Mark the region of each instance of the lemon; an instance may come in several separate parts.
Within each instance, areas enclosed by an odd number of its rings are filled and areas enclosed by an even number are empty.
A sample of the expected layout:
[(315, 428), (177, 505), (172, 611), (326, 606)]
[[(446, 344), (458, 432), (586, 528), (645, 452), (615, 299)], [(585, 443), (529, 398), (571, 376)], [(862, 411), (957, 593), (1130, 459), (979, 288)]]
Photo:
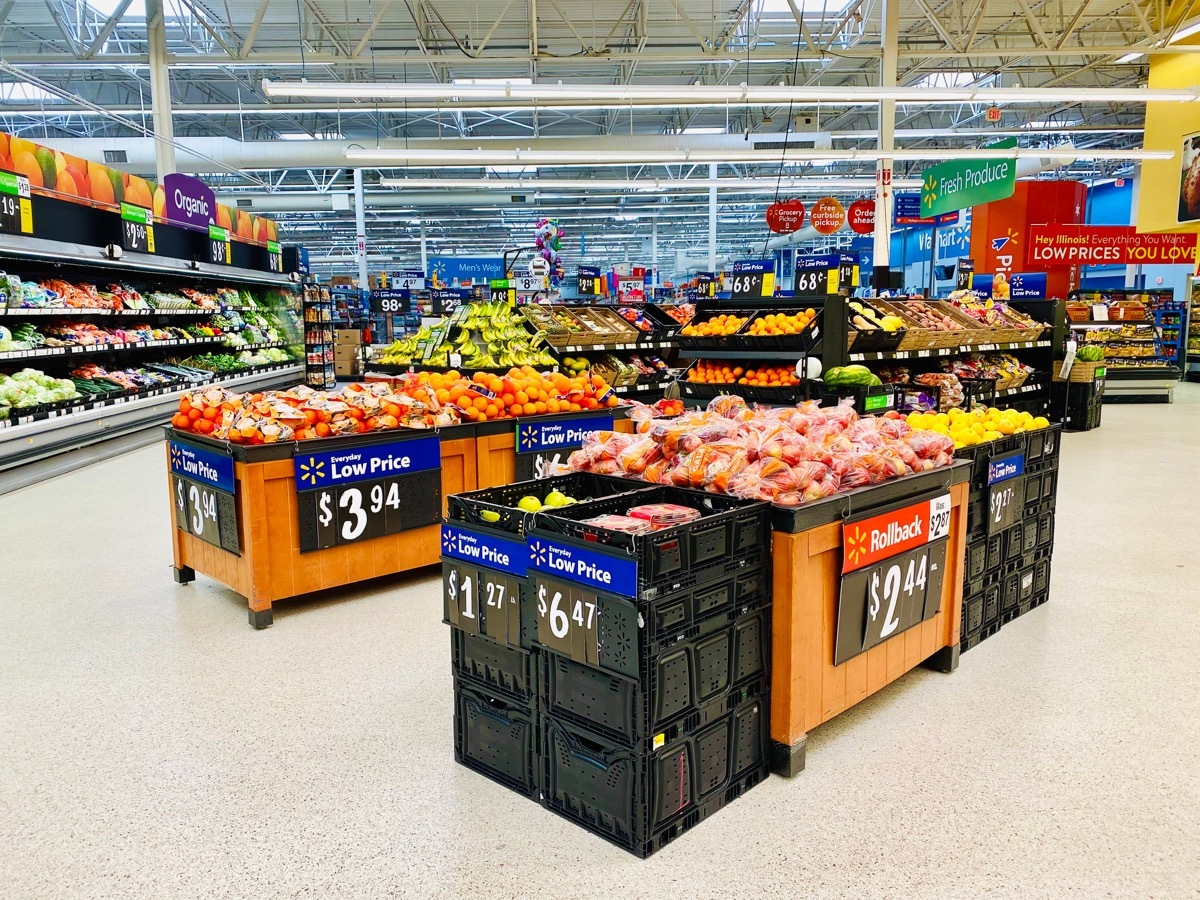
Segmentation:
[(480, 510), (480, 516), (485, 522), (494, 523), (500, 521), (500, 515), (498, 512), (491, 510)]
[(1040, 416), (1034, 418), (1032, 423), (1034, 428), (1039, 429), (1043, 429), (1049, 427), (1050, 424), (1047, 418)]

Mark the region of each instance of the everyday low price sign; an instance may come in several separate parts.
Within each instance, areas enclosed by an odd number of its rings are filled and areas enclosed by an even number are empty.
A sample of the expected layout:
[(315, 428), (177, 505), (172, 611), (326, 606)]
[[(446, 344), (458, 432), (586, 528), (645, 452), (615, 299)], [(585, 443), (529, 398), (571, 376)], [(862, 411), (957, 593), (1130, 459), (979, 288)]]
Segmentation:
[(169, 440), (169, 465), (176, 527), (220, 548), (236, 554), (241, 552), (237, 526), (236, 491), (233, 460), (229, 455)]
[(437, 436), (431, 435), (338, 450), (300, 453), (293, 459), (297, 498), (301, 553), (378, 537), (439, 522), (441, 515), (440, 443)]
[[(1015, 192), (1016, 159), (999, 158), (972, 160), (950, 160), (923, 171), (920, 209), (922, 216), (929, 217), (1009, 197)], [(1011, 149), (1017, 146), (1016, 138), (1009, 138), (991, 145), (988, 149)]]
[(597, 416), (580, 416), (547, 421), (523, 420), (518, 422), (516, 428), (516, 476), (519, 481), (549, 476), (554, 473), (557, 466), (566, 463), (571, 452), (579, 448), (588, 436), (598, 431), (614, 429), (614, 420), (612, 414)]
[(1014, 524), (1019, 519), (1024, 501), (1024, 485), (1025, 457), (1023, 451), (1018, 451), (990, 460), (988, 469), (989, 505), (987, 534), (992, 535), (1002, 532)]
[(530, 537), (529, 546), (532, 570), (577, 583), (593, 589), (633, 598), (637, 597), (637, 562), (631, 558), (602, 553), (540, 535)]
[(1198, 233), (1154, 233), (1140, 234), (1131, 226), (1068, 225), (1055, 224), (1029, 226), (1029, 261), (1047, 266), (1127, 264), (1193, 264), (1197, 257)]
[(452, 625), (474, 634), (484, 634), (508, 646), (521, 646), (520, 610), (521, 588), (527, 573), (530, 557), (528, 545), (524, 542), (456, 525), (442, 524), (443, 582), (446, 620)]

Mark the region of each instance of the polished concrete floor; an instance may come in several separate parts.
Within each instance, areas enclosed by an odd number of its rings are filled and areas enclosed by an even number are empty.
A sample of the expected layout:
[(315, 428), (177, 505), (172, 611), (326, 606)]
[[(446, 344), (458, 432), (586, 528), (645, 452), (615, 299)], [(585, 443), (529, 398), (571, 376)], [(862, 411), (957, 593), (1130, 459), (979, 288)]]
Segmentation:
[(1200, 883), (1200, 706), (1197, 527), (1200, 508), (1200, 387), (1183, 386), (1173, 405), (1107, 406), (1101, 430), (1065, 436), (1051, 600), (970, 652), (951, 676), (919, 670), (810, 735), (807, 770), (791, 781), (773, 777), (647, 861), (640, 861), (452, 762), (451, 683), (437, 577), (398, 577), (323, 600), (282, 606), (268, 631), (248, 627), (244, 602), (205, 577), (184, 588), (172, 583), (163, 450), (144, 449), (0, 499), (0, 898), (100, 898), (649, 897), (1195, 897)]

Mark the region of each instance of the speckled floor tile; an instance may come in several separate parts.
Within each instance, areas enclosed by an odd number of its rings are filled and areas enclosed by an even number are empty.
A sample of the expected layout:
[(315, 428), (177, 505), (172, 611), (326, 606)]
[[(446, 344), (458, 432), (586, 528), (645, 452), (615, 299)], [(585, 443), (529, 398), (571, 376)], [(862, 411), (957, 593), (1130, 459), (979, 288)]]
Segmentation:
[(807, 770), (793, 780), (770, 779), (647, 861), (637, 860), (452, 762), (448, 630), (441, 624), (440, 581), (431, 573), (385, 580), (315, 601), (283, 605), (266, 632), (250, 629), (242, 600), (204, 577), (184, 588), (171, 580), (167, 496), (161, 448), (148, 448), (0, 499), (0, 612), (0, 898), (119, 898), (652, 897), (1195, 897), (1200, 879), (1200, 687), (1195, 660), (1200, 632), (1195, 536), (1200, 525), (1200, 387), (1182, 386), (1174, 405), (1108, 406), (1101, 430), (1064, 438), (1051, 601), (965, 655), (952, 676), (919, 670), (810, 735)]

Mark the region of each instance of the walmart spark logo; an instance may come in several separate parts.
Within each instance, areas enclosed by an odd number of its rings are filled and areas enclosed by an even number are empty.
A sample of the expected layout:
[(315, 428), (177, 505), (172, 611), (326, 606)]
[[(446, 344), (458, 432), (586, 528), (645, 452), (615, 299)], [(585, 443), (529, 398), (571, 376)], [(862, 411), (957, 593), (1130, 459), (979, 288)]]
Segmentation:
[(993, 251), (999, 251), (1005, 248), (1009, 243), (1018, 244), (1018, 233), (1009, 228), (1005, 236), (993, 238), (991, 242), (991, 247)]
[(546, 567), (548, 554), (546, 546), (539, 541), (535, 540), (530, 545), (531, 560), (534, 566), (541, 567)]
[(537, 444), (537, 425), (518, 425), (517, 430), (517, 436), (518, 452), (526, 452), (532, 450)]
[(930, 176), (922, 183), (922, 197), (921, 202), (922, 206), (931, 208), (938, 197), (937, 190), (938, 183), (934, 176)]
[(867, 542), (867, 534), (860, 528), (856, 528), (853, 533), (846, 536), (845, 543), (845, 551), (850, 566), (853, 567), (857, 566), (859, 559), (866, 554), (868, 549)]
[(172, 469), (177, 469), (182, 467), (182, 454), (178, 446), (174, 445), (171, 445), (170, 450), (170, 461)]
[(443, 552), (448, 554), (453, 552), (455, 548), (454, 532), (447, 528), (442, 528), (442, 544)]
[(326, 477), (325, 462), (316, 460), (311, 455), (307, 462), (302, 462), (300, 466), (301, 472), (301, 480), (307, 482), (313, 487)]

